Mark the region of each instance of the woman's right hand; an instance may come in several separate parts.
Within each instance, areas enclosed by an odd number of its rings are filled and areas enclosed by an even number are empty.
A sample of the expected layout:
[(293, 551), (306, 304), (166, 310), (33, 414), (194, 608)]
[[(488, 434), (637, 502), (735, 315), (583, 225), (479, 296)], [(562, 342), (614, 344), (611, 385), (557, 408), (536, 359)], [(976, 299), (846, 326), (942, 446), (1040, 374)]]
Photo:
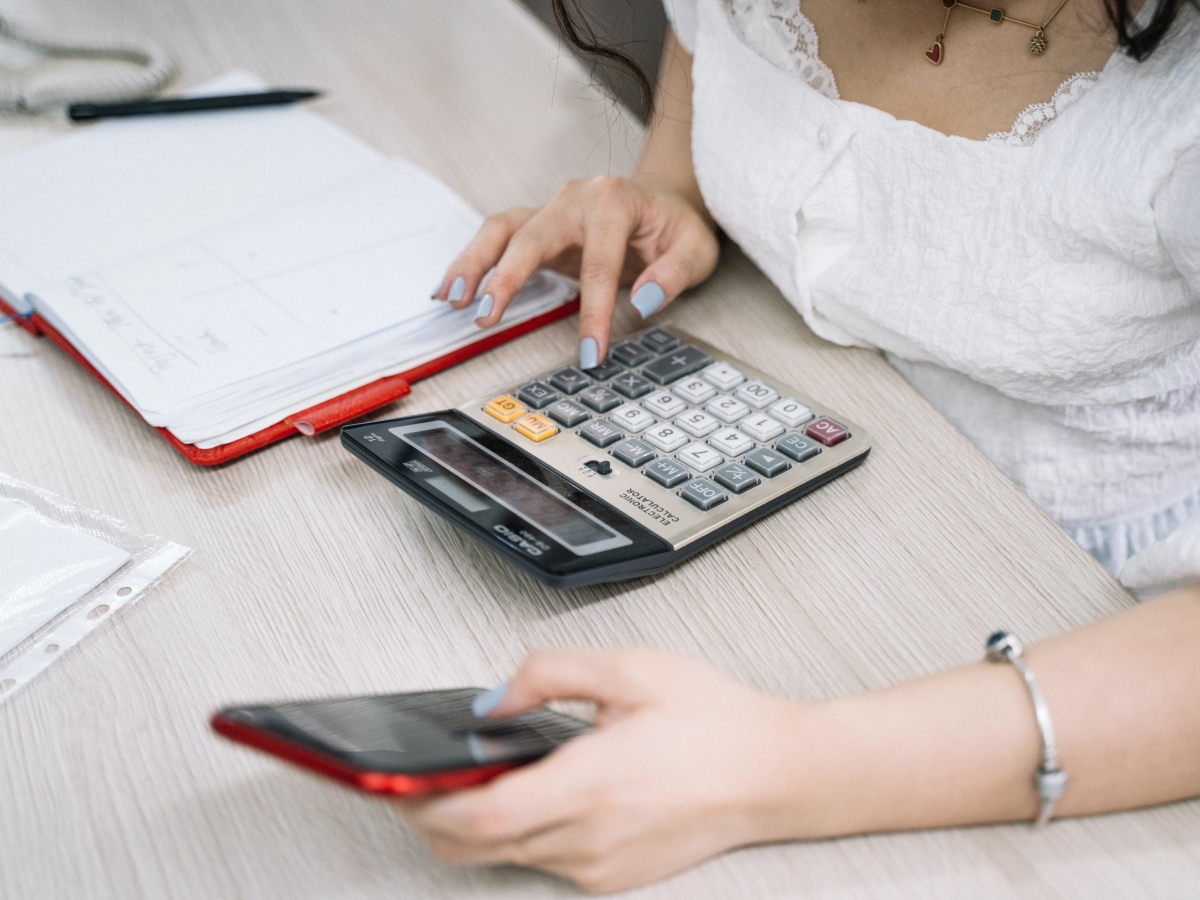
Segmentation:
[(538, 268), (549, 268), (579, 280), (581, 293), (580, 366), (589, 369), (605, 359), (618, 288), (629, 285), (632, 303), (644, 319), (665, 306), (684, 290), (705, 280), (715, 268), (719, 253), (714, 225), (706, 212), (681, 195), (615, 176), (567, 183), (549, 203), (538, 209), (514, 209), (488, 218), (470, 244), (450, 267), (432, 299), (447, 300), (457, 309), (473, 303), (486, 274), (495, 267), (483, 285), (476, 322), (485, 329), (499, 322), (508, 304)]

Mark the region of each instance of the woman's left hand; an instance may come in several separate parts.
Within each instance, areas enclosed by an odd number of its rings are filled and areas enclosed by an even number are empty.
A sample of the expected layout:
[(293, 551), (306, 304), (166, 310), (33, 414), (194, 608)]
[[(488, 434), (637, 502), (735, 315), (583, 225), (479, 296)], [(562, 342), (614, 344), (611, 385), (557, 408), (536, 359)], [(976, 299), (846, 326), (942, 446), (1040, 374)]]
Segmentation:
[(703, 662), (659, 652), (562, 650), (535, 654), (524, 663), (491, 716), (517, 715), (553, 699), (589, 700), (597, 704), (596, 730), (574, 740), (537, 763), (512, 771), (486, 785), (430, 799), (402, 802), (404, 814), (442, 860), (458, 863), (513, 863), (535, 867), (571, 879), (591, 893), (611, 892), (654, 881), (735, 846), (784, 837), (778, 827), (794, 813), (797, 755), (807, 706), (762, 694), (724, 676)]

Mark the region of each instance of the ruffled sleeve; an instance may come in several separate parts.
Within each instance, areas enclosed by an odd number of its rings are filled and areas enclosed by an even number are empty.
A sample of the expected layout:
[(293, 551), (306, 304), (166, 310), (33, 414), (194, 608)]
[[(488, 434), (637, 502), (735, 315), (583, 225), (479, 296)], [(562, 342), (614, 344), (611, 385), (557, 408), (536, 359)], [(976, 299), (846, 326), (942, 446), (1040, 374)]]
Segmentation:
[(1155, 217), (1160, 238), (1176, 268), (1188, 282), (1194, 294), (1194, 302), (1200, 305), (1200, 145), (1189, 148), (1179, 157), (1170, 175), (1160, 188), (1154, 200)]
[(690, 54), (694, 54), (697, 26), (696, 22), (697, 12), (696, 7), (698, 0), (663, 0), (665, 10), (674, 32), (680, 44)]
[(1131, 558), (1122, 569), (1119, 580), (1136, 595), (1142, 598), (1189, 585), (1200, 581), (1200, 515), (1195, 515), (1186, 520), (1166, 538), (1153, 544)]

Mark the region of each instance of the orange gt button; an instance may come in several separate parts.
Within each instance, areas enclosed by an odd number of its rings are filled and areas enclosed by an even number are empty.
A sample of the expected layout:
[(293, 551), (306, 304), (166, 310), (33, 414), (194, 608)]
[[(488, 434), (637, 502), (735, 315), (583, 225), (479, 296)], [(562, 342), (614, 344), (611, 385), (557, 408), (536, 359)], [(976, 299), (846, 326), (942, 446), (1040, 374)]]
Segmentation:
[(488, 414), (504, 423), (509, 423), (526, 412), (526, 407), (514, 398), (508, 395), (500, 395), (489, 401), (485, 408)]
[(556, 434), (558, 430), (554, 423), (540, 414), (530, 413), (517, 420), (514, 424), (514, 428), (520, 433), (531, 440), (537, 442), (548, 438)]

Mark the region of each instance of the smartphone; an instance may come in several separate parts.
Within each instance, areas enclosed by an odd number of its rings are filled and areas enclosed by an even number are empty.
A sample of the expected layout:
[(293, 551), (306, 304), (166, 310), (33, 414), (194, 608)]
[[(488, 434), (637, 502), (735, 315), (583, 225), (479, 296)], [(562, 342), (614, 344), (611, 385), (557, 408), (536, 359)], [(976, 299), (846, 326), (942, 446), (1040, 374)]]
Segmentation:
[(212, 716), (211, 725), (218, 734), (369, 792), (405, 796), (413, 796), (454, 790), (483, 783), (516, 767), (536, 761), (590, 728), (584, 721), (542, 708), (511, 719), (476, 718), (471, 710), (472, 701), (484, 690), (472, 688), (223, 708)]

